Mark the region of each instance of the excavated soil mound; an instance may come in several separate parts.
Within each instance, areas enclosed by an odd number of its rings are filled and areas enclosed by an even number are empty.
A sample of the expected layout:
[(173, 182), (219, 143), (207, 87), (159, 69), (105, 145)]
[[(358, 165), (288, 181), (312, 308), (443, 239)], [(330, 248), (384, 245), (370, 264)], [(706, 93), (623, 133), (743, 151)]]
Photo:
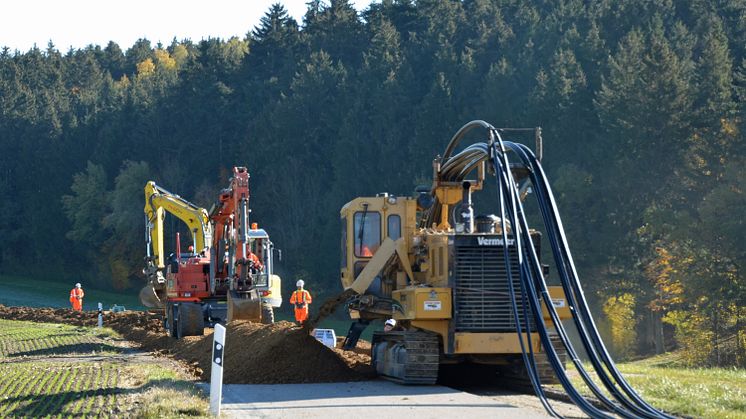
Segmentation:
[[(328, 348), (292, 323), (284, 321), (269, 325), (246, 322), (233, 322), (227, 326), (224, 377), (224, 383), (302, 383), (356, 381), (371, 378), (373, 374), (368, 353), (360, 346), (353, 351)], [(202, 379), (209, 379), (210, 373), (212, 345), (212, 329), (205, 329), (207, 335), (190, 337), (178, 341), (167, 336), (162, 327), (162, 318), (156, 313), (130, 311), (122, 313), (106, 313), (104, 323), (131, 341), (139, 344), (143, 349), (164, 354), (188, 363)], [(0, 318), (70, 324), (84, 326), (93, 326), (97, 324), (97, 312), (77, 312), (67, 309), (8, 307), (0, 305)], [(369, 343), (361, 341), (363, 346)]]
[[(312, 337), (304, 333), (292, 323), (283, 321), (270, 325), (265, 325), (248, 322), (234, 322), (228, 325), (226, 333), (226, 349), (224, 371), (224, 381), (232, 383), (303, 383), (352, 381), (366, 378), (363, 366), (359, 365), (359, 360), (347, 355), (345, 351), (330, 350)], [(174, 353), (179, 359), (196, 359), (205, 379), (210, 375), (212, 340), (189, 338), (184, 346), (174, 348)]]
[[(60, 323), (81, 326), (96, 326), (98, 319), (96, 311), (75, 311), (68, 309), (17, 307), (7, 307), (0, 304), (0, 318), (14, 320), (23, 320), (39, 322)], [(160, 316), (153, 313), (134, 311), (119, 313), (105, 313), (104, 319), (106, 326), (118, 330), (141, 329), (152, 332), (160, 332), (162, 325)]]

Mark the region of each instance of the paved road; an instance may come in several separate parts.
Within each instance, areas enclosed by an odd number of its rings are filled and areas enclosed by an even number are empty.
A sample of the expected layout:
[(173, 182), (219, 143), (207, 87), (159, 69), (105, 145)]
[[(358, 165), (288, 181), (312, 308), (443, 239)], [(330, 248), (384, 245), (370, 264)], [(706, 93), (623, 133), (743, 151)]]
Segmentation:
[(441, 386), (404, 386), (381, 380), (361, 382), (269, 385), (244, 385), (234, 384), (224, 385), (222, 411), (226, 417), (277, 418), (292, 418), (297, 419), (316, 418), (325, 419), (345, 417), (355, 419), (469, 418), (473, 419), (486, 418), (547, 418), (546, 413), (535, 408), (519, 407), (491, 397), (480, 396)]

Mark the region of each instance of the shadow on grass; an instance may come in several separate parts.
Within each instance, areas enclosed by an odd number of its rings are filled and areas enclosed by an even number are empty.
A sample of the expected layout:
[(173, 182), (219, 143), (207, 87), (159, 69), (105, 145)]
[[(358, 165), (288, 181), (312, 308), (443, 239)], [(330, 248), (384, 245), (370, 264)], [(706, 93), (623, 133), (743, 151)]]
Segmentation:
[(62, 345), (49, 348), (45, 348), (27, 351), (10, 353), (6, 355), (8, 358), (17, 357), (24, 357), (43, 356), (77, 354), (89, 354), (93, 352), (122, 353), (124, 348), (103, 343), (98, 343), (92, 342), (90, 343), (81, 343)]
[[(96, 416), (110, 414), (116, 417), (118, 413), (127, 412), (114, 404), (110, 397), (141, 395), (154, 388), (181, 389), (187, 388), (184, 381), (171, 379), (152, 380), (141, 386), (127, 389), (119, 388), (92, 389), (80, 391), (65, 391), (49, 394), (30, 394), (4, 399), (0, 405), (0, 411), (3, 411), (3, 405), (9, 406), (16, 405), (12, 410), (4, 411), (4, 417), (43, 417), (60, 415), (64, 417), (79, 416)], [(74, 414), (71, 410), (76, 402), (87, 399), (93, 397), (103, 399), (93, 404), (94, 410), (86, 412), (84, 407)], [(178, 414), (186, 416), (197, 416), (202, 413), (194, 408), (179, 409)]]
[[(41, 339), (55, 339), (72, 336), (77, 337), (81, 337), (94, 336), (98, 337), (99, 335), (87, 334), (88, 330), (82, 328), (78, 328), (70, 331), (39, 336), (36, 336), (17, 340), (18, 342), (29, 341), (35, 341)], [(99, 334), (102, 336), (107, 336), (104, 334)], [(86, 332), (84, 334), (80, 332)]]

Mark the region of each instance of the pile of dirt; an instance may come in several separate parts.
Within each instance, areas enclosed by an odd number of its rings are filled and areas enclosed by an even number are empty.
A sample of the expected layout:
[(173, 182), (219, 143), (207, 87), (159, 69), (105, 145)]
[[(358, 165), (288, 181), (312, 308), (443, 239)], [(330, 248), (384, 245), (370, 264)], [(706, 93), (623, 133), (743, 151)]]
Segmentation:
[[(231, 383), (304, 383), (354, 381), (366, 378), (366, 371), (354, 361), (348, 363), (345, 351), (331, 350), (293, 324), (285, 321), (268, 325), (246, 322), (233, 322), (228, 325), (226, 332), (226, 349), (224, 371), (224, 381)], [(204, 339), (188, 338), (183, 345), (173, 349), (175, 355), (182, 359), (197, 360), (205, 378), (210, 374), (212, 342), (211, 338)]]
[[(373, 375), (369, 357), (364, 349), (359, 347), (354, 352), (327, 348), (304, 330), (288, 322), (282, 321), (269, 325), (247, 322), (233, 322), (227, 326), (224, 372), (224, 383), (255, 383), (259, 384), (332, 382), (353, 381), (369, 379)], [(127, 339), (139, 344), (143, 349), (166, 355), (185, 362), (204, 380), (209, 379), (210, 373), (212, 345), (212, 329), (206, 329), (207, 336), (188, 337), (178, 341), (167, 336), (162, 327), (161, 315), (147, 312), (129, 311), (121, 313), (105, 313), (105, 326), (115, 330)], [(70, 324), (84, 326), (94, 326), (97, 322), (97, 312), (77, 312), (67, 309), (8, 307), (0, 305), (0, 318)]]

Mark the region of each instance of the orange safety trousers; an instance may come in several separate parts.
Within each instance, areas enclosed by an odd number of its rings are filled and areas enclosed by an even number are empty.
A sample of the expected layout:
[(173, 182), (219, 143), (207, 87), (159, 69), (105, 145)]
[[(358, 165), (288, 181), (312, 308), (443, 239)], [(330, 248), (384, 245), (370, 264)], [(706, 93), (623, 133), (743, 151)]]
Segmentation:
[(84, 294), (83, 289), (73, 288), (70, 293), (70, 301), (72, 305), (73, 310), (78, 311), (82, 311), (82, 301)]
[(312, 301), (310, 293), (306, 290), (297, 290), (293, 292), (290, 301), (290, 303), (295, 305), (294, 313), (296, 321), (301, 323), (307, 320), (309, 311), (308, 306)]

